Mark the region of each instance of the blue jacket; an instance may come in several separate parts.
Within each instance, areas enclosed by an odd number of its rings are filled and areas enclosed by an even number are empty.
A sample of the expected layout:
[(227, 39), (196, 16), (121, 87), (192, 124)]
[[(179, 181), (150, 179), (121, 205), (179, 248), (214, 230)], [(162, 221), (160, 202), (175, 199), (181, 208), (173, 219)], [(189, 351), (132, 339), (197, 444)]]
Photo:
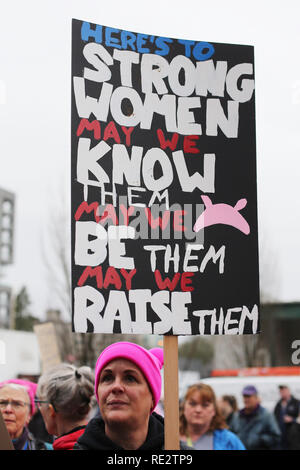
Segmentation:
[(221, 429), (223, 430), (215, 430), (213, 434), (213, 450), (245, 450), (245, 448), (243, 444), (239, 438), (233, 433), (230, 431), (226, 429)]

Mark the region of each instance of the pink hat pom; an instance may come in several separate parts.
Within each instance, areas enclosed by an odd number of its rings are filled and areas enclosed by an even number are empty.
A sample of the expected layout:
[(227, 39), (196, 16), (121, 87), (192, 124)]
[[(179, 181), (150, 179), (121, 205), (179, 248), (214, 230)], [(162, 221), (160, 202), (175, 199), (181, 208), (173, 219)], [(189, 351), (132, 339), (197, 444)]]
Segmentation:
[(159, 363), (159, 367), (160, 369), (162, 368), (164, 364), (164, 360), (163, 349), (161, 348), (154, 348), (149, 350), (150, 353), (155, 356)]

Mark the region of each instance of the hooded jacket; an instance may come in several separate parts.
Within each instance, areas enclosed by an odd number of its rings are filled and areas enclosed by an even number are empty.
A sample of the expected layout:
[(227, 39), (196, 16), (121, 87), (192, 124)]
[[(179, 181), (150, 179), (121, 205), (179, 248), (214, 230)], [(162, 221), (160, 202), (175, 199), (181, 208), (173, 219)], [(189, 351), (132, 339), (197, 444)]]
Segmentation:
[[(102, 417), (95, 417), (89, 421), (84, 433), (78, 440), (74, 446), (74, 450), (98, 450), (119, 451), (124, 450), (108, 438), (105, 433), (105, 424)], [(148, 431), (146, 440), (138, 450), (156, 451), (164, 449), (164, 422), (163, 417), (154, 412), (150, 415)]]

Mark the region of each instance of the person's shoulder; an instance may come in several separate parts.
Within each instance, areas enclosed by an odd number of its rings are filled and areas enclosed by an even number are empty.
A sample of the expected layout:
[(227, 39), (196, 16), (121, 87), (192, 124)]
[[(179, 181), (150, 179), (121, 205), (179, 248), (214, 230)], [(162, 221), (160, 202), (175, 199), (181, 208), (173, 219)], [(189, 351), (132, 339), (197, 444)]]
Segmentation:
[(152, 417), (154, 419), (158, 421), (162, 424), (164, 424), (164, 416), (163, 416), (160, 414), (154, 411), (153, 411), (151, 415), (150, 414), (150, 418)]
[(268, 423), (272, 423), (275, 421), (276, 423), (276, 420), (274, 414), (266, 408), (261, 406), (260, 405), (257, 415), (260, 420), (263, 420)]
[(275, 404), (274, 409), (279, 408), (281, 405), (282, 401), (280, 398)]
[(28, 437), (29, 449), (32, 450), (53, 450), (53, 448), (52, 444), (49, 443), (41, 440), (42, 439), (35, 438), (35, 436), (30, 432), (28, 432)]
[(103, 445), (103, 441), (109, 440), (105, 434), (105, 427), (104, 422), (101, 416), (96, 416), (89, 421), (85, 428), (83, 433), (77, 440), (73, 447), (73, 450), (110, 450), (109, 446), (106, 449)]
[(267, 416), (271, 415), (271, 412), (266, 408), (261, 405), (259, 405), (257, 412), (257, 414), (263, 416)]
[(214, 431), (214, 438), (216, 442), (216, 446), (221, 446), (220, 449), (229, 450), (245, 450), (245, 448), (243, 444), (236, 434), (235, 434), (231, 431), (227, 429), (218, 429)]
[(234, 433), (225, 428), (226, 429), (216, 429), (214, 432), (214, 436), (217, 436), (224, 439), (229, 439), (233, 436), (235, 436)]
[(300, 400), (295, 397), (292, 395), (291, 398), (291, 402), (295, 404), (300, 405)]
[(230, 428), (240, 422), (244, 415), (243, 414), (243, 410), (239, 410), (239, 411), (234, 412), (231, 419), (230, 424)]

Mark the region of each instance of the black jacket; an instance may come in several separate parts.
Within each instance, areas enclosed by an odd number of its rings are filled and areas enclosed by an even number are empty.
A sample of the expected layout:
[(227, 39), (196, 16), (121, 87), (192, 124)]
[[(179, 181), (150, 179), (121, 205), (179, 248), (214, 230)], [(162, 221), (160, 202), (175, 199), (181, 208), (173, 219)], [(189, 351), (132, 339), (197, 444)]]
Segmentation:
[[(83, 435), (78, 440), (74, 447), (74, 450), (98, 450), (119, 451), (124, 450), (108, 438), (105, 433), (105, 423), (101, 417), (96, 417), (90, 420)], [(137, 450), (157, 451), (162, 450), (164, 446), (164, 422), (163, 417), (154, 412), (150, 415), (148, 432), (146, 440), (142, 446)]]
[[(285, 411), (285, 415), (291, 416), (291, 417), (295, 419), (298, 417), (300, 410), (300, 404), (299, 400), (298, 400), (292, 396), (291, 397), (287, 404)], [(278, 423), (280, 426), (280, 412), (282, 400), (279, 400), (276, 405), (274, 411), (275, 416)]]
[(299, 450), (300, 446), (300, 424), (296, 423), (296, 419), (299, 415), (300, 411), (300, 401), (295, 398), (292, 395), (287, 404), (284, 414), (289, 416), (293, 418), (293, 422), (289, 423), (285, 423), (282, 418), (281, 413), (281, 406), (282, 400), (278, 401), (274, 409), (274, 414), (281, 430), (282, 435), (281, 444), (280, 448), (287, 450)]

